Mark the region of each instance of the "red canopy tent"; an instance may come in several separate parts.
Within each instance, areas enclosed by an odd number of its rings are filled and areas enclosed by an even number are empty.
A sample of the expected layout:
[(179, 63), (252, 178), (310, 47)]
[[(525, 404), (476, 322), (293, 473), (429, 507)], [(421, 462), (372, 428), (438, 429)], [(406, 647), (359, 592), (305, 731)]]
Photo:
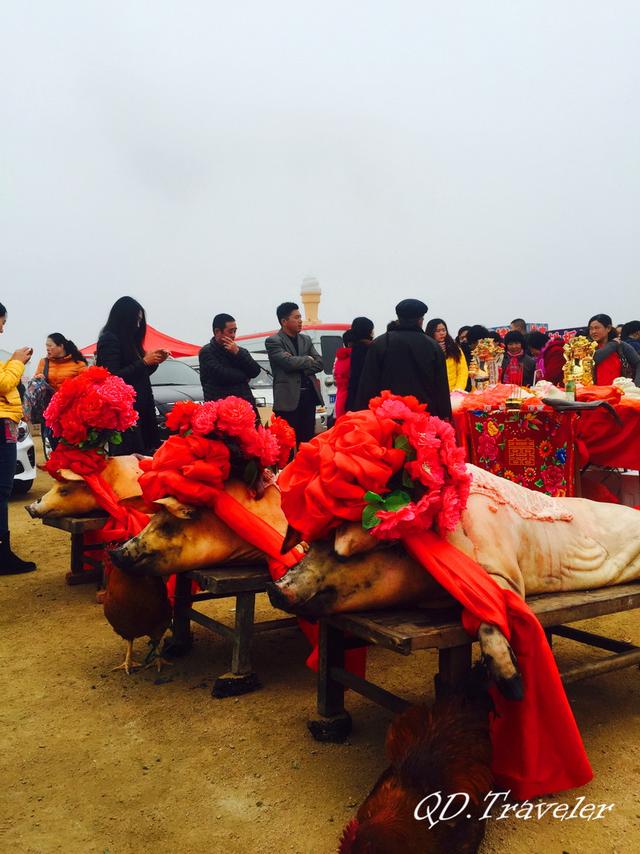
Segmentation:
[[(201, 346), (190, 344), (167, 335), (148, 325), (144, 343), (144, 349), (149, 350), (164, 349), (169, 351), (173, 357), (191, 356), (199, 353)], [(96, 342), (81, 349), (81, 353), (85, 355), (91, 355), (95, 354), (96, 348)]]

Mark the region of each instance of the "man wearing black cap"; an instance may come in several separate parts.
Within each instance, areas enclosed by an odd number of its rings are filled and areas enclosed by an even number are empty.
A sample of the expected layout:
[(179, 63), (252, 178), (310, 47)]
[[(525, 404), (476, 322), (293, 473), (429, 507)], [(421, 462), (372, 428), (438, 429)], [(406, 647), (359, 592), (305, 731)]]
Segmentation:
[(430, 338), (424, 334), (423, 324), (428, 308), (424, 302), (414, 299), (401, 300), (396, 307), (397, 323), (393, 329), (375, 339), (369, 348), (358, 390), (356, 404), (359, 409), (367, 408), (370, 399), (386, 389), (398, 395), (414, 395), (421, 403), (427, 403), (429, 414), (449, 420), (452, 414), (444, 354), (440, 347)]

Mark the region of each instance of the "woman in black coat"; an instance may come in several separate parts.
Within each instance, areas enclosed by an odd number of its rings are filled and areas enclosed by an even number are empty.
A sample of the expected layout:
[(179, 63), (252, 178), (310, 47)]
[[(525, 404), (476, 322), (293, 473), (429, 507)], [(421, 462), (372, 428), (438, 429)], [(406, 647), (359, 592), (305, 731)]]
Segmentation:
[(117, 455), (136, 453), (152, 454), (160, 445), (160, 441), (150, 380), (150, 376), (169, 355), (165, 350), (144, 351), (143, 343), (146, 333), (146, 316), (143, 307), (133, 298), (126, 296), (118, 299), (111, 309), (106, 325), (101, 332), (97, 343), (96, 364), (107, 369), (133, 387), (136, 393), (134, 407), (140, 416), (137, 425), (124, 433), (122, 444), (110, 446), (110, 454)]
[(373, 338), (374, 323), (367, 317), (358, 317), (353, 320), (351, 328), (352, 338), (350, 369), (345, 411), (354, 411), (356, 407), (356, 400), (359, 384), (367, 354)]

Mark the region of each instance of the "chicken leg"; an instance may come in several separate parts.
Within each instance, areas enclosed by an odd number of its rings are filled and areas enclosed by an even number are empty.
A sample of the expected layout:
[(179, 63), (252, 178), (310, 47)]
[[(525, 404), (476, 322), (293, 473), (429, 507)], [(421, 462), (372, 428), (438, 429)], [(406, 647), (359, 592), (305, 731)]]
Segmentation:
[(123, 663), (113, 668), (112, 673), (123, 668), (129, 676), (132, 670), (142, 666), (140, 662), (133, 660), (133, 640), (128, 640), (127, 644), (125, 656)]

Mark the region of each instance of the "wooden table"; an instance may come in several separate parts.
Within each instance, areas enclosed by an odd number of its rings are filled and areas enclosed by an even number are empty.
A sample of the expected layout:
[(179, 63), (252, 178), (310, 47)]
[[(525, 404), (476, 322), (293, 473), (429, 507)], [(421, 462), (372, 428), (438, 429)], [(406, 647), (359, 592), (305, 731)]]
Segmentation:
[[(431, 610), (395, 610), (337, 615), (322, 619), (319, 628), (319, 666), (317, 686), (317, 710), (322, 719), (309, 721), (308, 726), (316, 740), (340, 742), (347, 737), (351, 729), (351, 719), (344, 706), (344, 692), (347, 687), (394, 712), (402, 711), (410, 702), (373, 683), (346, 671), (344, 667), (345, 650), (359, 646), (376, 645), (406, 656), (417, 650), (438, 649), (438, 681), (445, 686), (452, 686), (462, 681), (471, 667), (472, 641), (461, 626), (458, 608), (438, 612)], [(612, 652), (611, 656), (583, 664), (561, 674), (564, 684), (620, 669), (640, 663), (640, 647), (571, 627), (563, 624), (640, 608), (640, 582), (595, 590), (533, 596), (526, 601), (544, 628), (550, 644), (554, 635)]]
[[(251, 662), (251, 647), (254, 634), (298, 625), (297, 619), (289, 617), (255, 623), (255, 595), (265, 591), (268, 584), (272, 579), (265, 565), (226, 565), (183, 573), (176, 575), (176, 583), (173, 628), (173, 637), (167, 644), (166, 652), (170, 655), (182, 655), (190, 649), (192, 644), (191, 620), (232, 642), (231, 670), (215, 679), (212, 691), (213, 697), (220, 698), (248, 693), (261, 687), (257, 675), (253, 672)], [(236, 602), (234, 626), (229, 626), (193, 608), (193, 603), (231, 597), (235, 597)], [(202, 592), (192, 593), (193, 580), (202, 588)]]
[[(65, 575), (66, 584), (75, 585), (94, 582), (101, 586), (103, 581), (103, 562), (87, 555), (87, 552), (103, 551), (103, 544), (84, 544), (84, 533), (101, 529), (109, 518), (103, 514), (91, 516), (79, 517), (62, 517), (56, 518), (44, 517), (42, 521), (44, 525), (68, 532), (71, 536), (71, 546), (70, 569)], [(91, 565), (91, 570), (86, 570), (82, 567), (87, 563)]]

